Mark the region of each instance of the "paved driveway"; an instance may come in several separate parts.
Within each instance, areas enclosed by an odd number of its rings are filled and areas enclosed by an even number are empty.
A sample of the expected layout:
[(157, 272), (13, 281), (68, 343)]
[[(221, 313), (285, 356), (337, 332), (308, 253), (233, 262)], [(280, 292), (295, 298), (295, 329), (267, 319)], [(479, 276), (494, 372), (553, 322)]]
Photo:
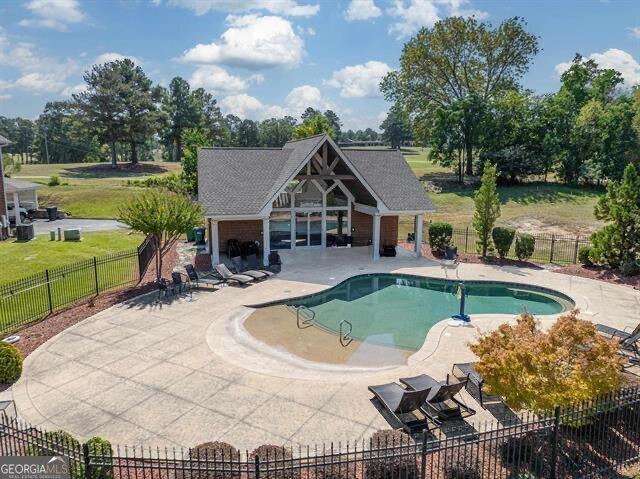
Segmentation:
[(79, 219), (67, 218), (65, 219), (61, 219), (51, 222), (47, 220), (34, 220), (34, 231), (36, 235), (47, 234), (52, 230), (57, 230), (57, 228), (70, 229), (81, 228), (83, 232), (104, 231), (129, 228), (126, 225), (116, 220), (102, 219)]
[[(12, 387), (19, 414), (30, 423), (49, 429), (64, 429), (80, 437), (103, 436), (115, 443), (190, 447), (206, 441), (225, 441), (243, 450), (263, 444), (309, 444), (368, 439), (375, 430), (389, 427), (369, 401), (368, 385), (396, 381), (401, 377), (425, 373), (443, 379), (454, 363), (474, 359), (466, 344), (481, 330), (491, 330), (512, 316), (486, 315), (472, 317), (472, 328), (450, 328), (444, 320), (429, 331), (424, 347), (408, 360), (410, 364), (372, 371), (346, 370), (316, 363), (310, 364), (269, 347), (242, 331), (242, 317), (250, 311), (245, 305), (316, 292), (355, 274), (393, 271), (437, 277), (453, 274), (431, 261), (406, 257), (384, 258), (373, 264), (366, 249), (310, 251), (283, 256), (283, 272), (275, 278), (243, 288), (226, 287), (214, 292), (202, 291), (168, 304), (155, 304), (150, 295), (108, 309), (55, 336), (26, 359), (22, 378)], [(464, 279), (492, 279), (542, 285), (569, 294), (589, 319), (622, 328), (635, 325), (640, 315), (640, 292), (625, 287), (538, 270), (461, 263), (457, 273)], [(467, 400), (479, 413), (468, 422), (479, 424), (493, 417), (467, 396)], [(548, 317), (540, 322), (549, 326), (554, 320)]]

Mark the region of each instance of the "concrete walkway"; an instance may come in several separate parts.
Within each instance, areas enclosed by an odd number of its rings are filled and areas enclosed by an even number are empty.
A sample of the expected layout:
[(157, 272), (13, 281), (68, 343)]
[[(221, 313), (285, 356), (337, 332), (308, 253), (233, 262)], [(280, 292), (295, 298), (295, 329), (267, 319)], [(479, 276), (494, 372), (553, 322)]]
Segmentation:
[[(424, 373), (443, 379), (453, 363), (473, 359), (466, 345), (481, 331), (491, 330), (511, 316), (488, 315), (473, 317), (472, 328), (450, 328), (444, 321), (431, 328), (423, 348), (411, 357), (408, 365), (366, 370), (305, 362), (274, 349), (247, 335), (241, 324), (251, 310), (244, 305), (307, 294), (327, 288), (354, 274), (395, 271), (434, 277), (457, 275), (428, 260), (404, 256), (372, 262), (366, 249), (339, 250), (308, 251), (284, 256), (283, 272), (273, 279), (244, 288), (226, 287), (214, 292), (201, 291), (167, 304), (156, 304), (150, 296), (112, 307), (63, 332), (43, 345), (26, 360), (23, 376), (12, 390), (20, 415), (30, 423), (49, 429), (63, 428), (83, 438), (100, 434), (115, 443), (189, 447), (203, 442), (221, 440), (247, 450), (266, 443), (297, 445), (367, 439), (376, 430), (389, 427), (369, 401), (368, 385), (396, 381), (399, 377)], [(640, 293), (631, 288), (557, 274), (544, 270), (461, 264), (456, 274), (465, 279), (488, 279), (528, 283), (556, 289), (572, 297), (588, 319), (620, 327), (634, 326), (640, 317)], [(467, 396), (468, 403), (479, 411), (471, 425), (494, 418)], [(544, 326), (552, 324), (554, 317), (540, 318)]]
[(128, 226), (116, 220), (104, 219), (82, 219), (66, 218), (50, 222), (47, 220), (33, 220), (35, 235), (49, 234), (49, 231), (59, 229), (57, 228), (70, 229), (80, 228), (84, 232), (107, 231), (119, 229), (128, 229)]

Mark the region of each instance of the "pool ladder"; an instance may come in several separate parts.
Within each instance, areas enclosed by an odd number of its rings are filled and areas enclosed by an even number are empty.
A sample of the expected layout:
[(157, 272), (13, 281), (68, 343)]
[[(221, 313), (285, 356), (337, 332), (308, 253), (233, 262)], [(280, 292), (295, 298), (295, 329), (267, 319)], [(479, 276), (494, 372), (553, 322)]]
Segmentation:
[(302, 305), (295, 308), (296, 310), (296, 315), (297, 325), (299, 329), (304, 329), (312, 326), (315, 319), (315, 312), (307, 307)]
[[(345, 319), (341, 321), (339, 326), (340, 338), (340, 343), (343, 347), (347, 347), (353, 340), (352, 333), (353, 328), (352, 323)], [(347, 328), (345, 332), (345, 324)]]

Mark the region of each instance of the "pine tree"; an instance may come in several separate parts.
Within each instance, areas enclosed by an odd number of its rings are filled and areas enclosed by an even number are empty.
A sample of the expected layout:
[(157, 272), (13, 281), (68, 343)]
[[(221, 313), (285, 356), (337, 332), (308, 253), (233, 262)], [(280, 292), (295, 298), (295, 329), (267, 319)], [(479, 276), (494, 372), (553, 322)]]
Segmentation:
[(497, 190), (497, 169), (495, 165), (487, 164), (484, 169), (480, 187), (474, 196), (475, 210), (473, 218), (473, 226), (478, 235), (478, 246), (481, 251), (482, 257), (485, 257), (490, 244), (492, 231), (496, 221), (500, 215), (500, 202)]

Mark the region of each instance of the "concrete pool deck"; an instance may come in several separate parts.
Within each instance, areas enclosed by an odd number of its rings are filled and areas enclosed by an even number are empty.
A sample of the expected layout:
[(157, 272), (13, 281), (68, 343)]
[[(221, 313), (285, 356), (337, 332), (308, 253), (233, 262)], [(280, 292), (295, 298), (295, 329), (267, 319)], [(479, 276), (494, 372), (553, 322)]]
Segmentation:
[[(167, 304), (154, 304), (155, 295), (148, 295), (115, 306), (77, 324), (48, 341), (26, 359), (22, 378), (11, 389), (20, 416), (32, 424), (49, 430), (62, 428), (84, 439), (98, 434), (122, 445), (177, 446), (190, 447), (206, 441), (226, 441), (241, 449), (251, 449), (265, 443), (299, 445), (368, 439), (373, 432), (389, 426), (369, 401), (368, 385), (397, 381), (398, 377), (427, 373), (442, 380), (455, 362), (474, 360), (465, 343), (513, 317), (501, 315), (473, 316), (472, 327), (452, 328), (442, 321), (431, 329), (422, 349), (409, 358), (409, 365), (365, 369), (337, 367), (302, 361), (251, 338), (242, 327), (242, 319), (252, 311), (246, 305), (307, 294), (330, 287), (355, 274), (379, 272), (400, 272), (424, 276), (456, 278), (456, 272), (432, 261), (403, 255), (372, 262), (367, 248), (302, 251), (283, 256), (283, 272), (276, 277), (244, 288), (226, 287), (214, 292), (202, 290)], [(517, 282), (553, 288), (573, 298), (584, 318), (622, 328), (635, 326), (640, 317), (640, 292), (628, 287), (558, 274), (546, 270), (471, 264), (461, 264), (456, 271), (459, 278)], [(494, 418), (466, 395), (467, 402), (479, 412), (466, 421), (474, 425)], [(552, 325), (553, 317), (541, 319), (543, 325)]]

